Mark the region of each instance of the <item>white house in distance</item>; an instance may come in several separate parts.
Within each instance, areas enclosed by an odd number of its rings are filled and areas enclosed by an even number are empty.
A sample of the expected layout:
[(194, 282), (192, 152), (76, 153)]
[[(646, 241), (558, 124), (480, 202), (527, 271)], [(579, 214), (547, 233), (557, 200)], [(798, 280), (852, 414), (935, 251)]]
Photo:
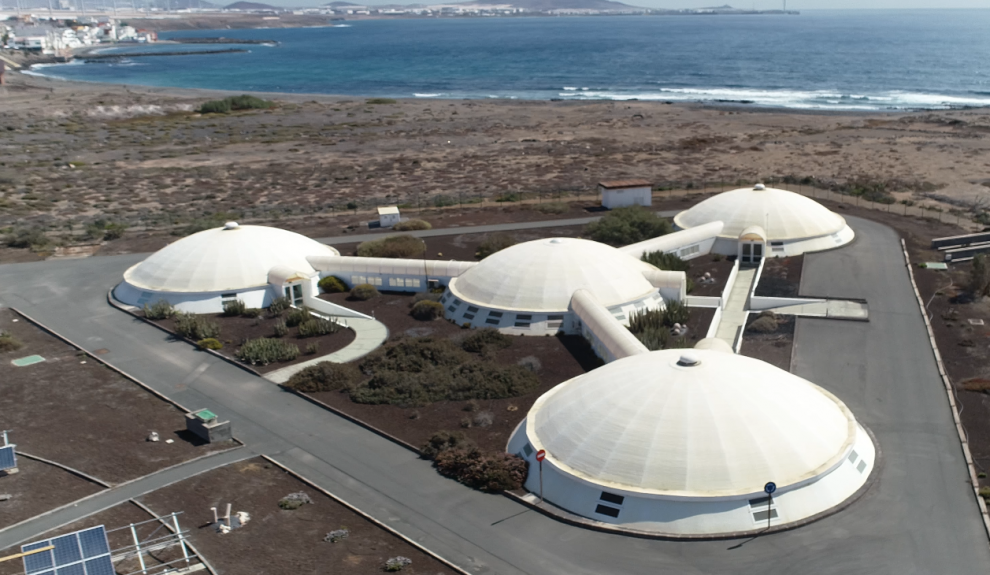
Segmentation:
[(400, 222), (400, 213), (397, 206), (378, 207), (379, 221), (380, 227), (385, 228), (389, 228)]
[(646, 180), (616, 180), (612, 181), (602, 181), (598, 185), (602, 206), (608, 209), (630, 206), (650, 206), (652, 202), (652, 183)]

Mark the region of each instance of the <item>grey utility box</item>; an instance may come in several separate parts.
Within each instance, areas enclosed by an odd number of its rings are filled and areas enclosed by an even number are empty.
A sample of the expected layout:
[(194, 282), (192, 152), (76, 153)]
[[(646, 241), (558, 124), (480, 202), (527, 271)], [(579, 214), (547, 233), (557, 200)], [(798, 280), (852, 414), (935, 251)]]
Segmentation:
[(187, 430), (192, 432), (209, 443), (214, 443), (233, 439), (229, 420), (221, 422), (215, 413), (207, 409), (201, 409), (186, 414)]

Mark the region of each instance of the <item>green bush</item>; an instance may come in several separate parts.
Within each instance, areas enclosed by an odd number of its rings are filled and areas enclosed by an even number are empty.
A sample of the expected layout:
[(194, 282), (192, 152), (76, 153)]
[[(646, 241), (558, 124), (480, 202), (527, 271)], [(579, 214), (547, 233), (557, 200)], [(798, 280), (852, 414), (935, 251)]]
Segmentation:
[(315, 355), (319, 351), (319, 347), (318, 342), (312, 342), (307, 344), (305, 348), (305, 353), (308, 355)]
[(301, 338), (320, 336), (335, 333), (341, 329), (339, 325), (328, 319), (314, 317), (298, 325), (298, 333)]
[(418, 320), (427, 321), (435, 320), (444, 317), (444, 306), (438, 302), (434, 301), (424, 300), (415, 303), (410, 312), (411, 316)]
[(248, 308), (243, 312), (242, 316), (246, 318), (261, 318), (264, 314), (263, 310), (258, 308)]
[(974, 297), (979, 298), (990, 295), (990, 265), (988, 265), (987, 256), (984, 254), (977, 254), (973, 258), (969, 282), (969, 290)]
[(88, 225), (86, 229), (86, 236), (90, 239), (101, 239), (107, 241), (111, 241), (123, 237), (124, 233), (128, 226), (125, 224), (109, 222), (100, 218), (92, 224)]
[(557, 215), (565, 213), (569, 210), (569, 204), (562, 202), (551, 202), (539, 204), (534, 208), (538, 211), (545, 214), (557, 214)]
[(363, 301), (369, 300), (380, 295), (377, 289), (373, 286), (369, 284), (360, 284), (355, 286), (351, 289), (349, 297), (356, 300)]
[(511, 337), (504, 334), (493, 328), (482, 328), (476, 330), (462, 342), (462, 348), (466, 351), (474, 353), (481, 353), (485, 348), (502, 349), (510, 347), (513, 341)]
[(659, 251), (655, 251), (644, 254), (641, 260), (661, 270), (674, 271), (681, 271), (688, 272), (691, 266), (690, 262), (684, 261), (677, 255), (673, 253), (666, 253)]
[(453, 432), (442, 430), (433, 434), (421, 450), (421, 454), (423, 458), (433, 460), (440, 452), (452, 449), (473, 450), (477, 448), (476, 444), (462, 432)]
[(686, 324), (689, 320), (690, 316), (690, 311), (686, 304), (678, 301), (666, 301), (663, 313), (663, 321), (665, 326), (670, 327), (678, 323), (682, 325)]
[(273, 328), (275, 337), (281, 338), (288, 334), (288, 327), (284, 320), (278, 319), (274, 324)]
[(456, 449), (443, 450), (434, 457), (434, 465), (440, 474), (453, 478), (469, 487), (488, 492), (496, 492), (521, 488), (527, 476), (527, 462), (518, 456), (501, 452), (485, 454), (478, 450)]
[(267, 109), (274, 106), (274, 102), (247, 95), (243, 95), (226, 98), (221, 100), (208, 101), (200, 106), (199, 113), (227, 113), (231, 111), (255, 109)]
[(659, 327), (651, 326), (638, 331), (634, 331), (633, 333), (647, 349), (652, 351), (666, 349), (670, 338), (669, 332), (669, 328), (662, 326)]
[(364, 377), (355, 364), (344, 364), (325, 361), (306, 368), (296, 373), (286, 382), (286, 386), (297, 391), (309, 393), (335, 391), (346, 389), (360, 382)]
[(145, 317), (148, 319), (155, 320), (168, 319), (174, 317), (178, 312), (167, 300), (157, 300), (150, 306), (146, 303), (143, 309)]
[(507, 234), (495, 233), (488, 236), (479, 246), (475, 254), (476, 259), (483, 259), (501, 250), (515, 245), (518, 241), (514, 236)]
[(23, 347), (23, 343), (11, 334), (4, 332), (0, 332), (0, 352), (6, 352), (19, 350)]
[(359, 244), (356, 251), (359, 257), (409, 258), (415, 256), (422, 257), (425, 253), (425, 243), (421, 240), (410, 235), (395, 235), (379, 239), (366, 241)]
[(672, 231), (672, 226), (669, 220), (659, 217), (652, 211), (636, 206), (613, 209), (599, 220), (588, 225), (585, 231), (586, 235), (593, 240), (615, 246), (622, 246), (665, 235)]
[(223, 348), (223, 344), (218, 340), (214, 338), (205, 338), (197, 342), (198, 349), (205, 350), (207, 349), (212, 350), (219, 350)]
[(294, 360), (300, 354), (297, 346), (280, 339), (259, 338), (246, 341), (237, 351), (235, 355), (239, 360), (252, 365), (266, 365), (277, 362)]
[(238, 299), (231, 300), (223, 301), (223, 310), (222, 315), (226, 317), (237, 317), (245, 314), (247, 309), (246, 304), (242, 301)]
[(284, 296), (279, 296), (281, 297), (274, 298), (269, 307), (269, 312), (274, 316), (279, 315), (283, 312), (291, 307), (291, 303), (289, 299)]
[(38, 227), (30, 228), (16, 228), (6, 236), (4, 241), (9, 247), (18, 248), (30, 248), (36, 250), (42, 249), (52, 244), (51, 239), (47, 237), (43, 229)]
[(176, 314), (174, 320), (175, 332), (182, 336), (193, 341), (197, 341), (209, 338), (219, 338), (221, 330), (219, 325), (215, 322), (206, 317), (193, 314)]
[(761, 315), (761, 316), (756, 319), (747, 327), (747, 331), (758, 333), (773, 333), (778, 329), (779, 325), (775, 317), (771, 315)]
[(328, 276), (319, 280), (318, 285), (319, 289), (324, 293), (342, 293), (347, 291), (347, 285), (345, 281), (336, 276)]
[(411, 219), (409, 220), (401, 221), (391, 228), (396, 231), (404, 231), (427, 230), (431, 229), (432, 225), (425, 221), (417, 219)]
[(407, 405), (425, 405), (433, 402), (447, 400), (494, 399), (518, 396), (529, 392), (539, 386), (539, 380), (531, 371), (519, 366), (503, 366), (490, 361), (478, 360), (446, 339), (412, 338), (394, 342), (372, 353), (361, 362), (360, 369), (371, 378), (350, 390), (351, 400), (360, 403)]
[(305, 308), (294, 308), (290, 309), (285, 318), (285, 324), (289, 327), (295, 327), (300, 325), (305, 322), (310, 321), (313, 317), (309, 309), (304, 307)]

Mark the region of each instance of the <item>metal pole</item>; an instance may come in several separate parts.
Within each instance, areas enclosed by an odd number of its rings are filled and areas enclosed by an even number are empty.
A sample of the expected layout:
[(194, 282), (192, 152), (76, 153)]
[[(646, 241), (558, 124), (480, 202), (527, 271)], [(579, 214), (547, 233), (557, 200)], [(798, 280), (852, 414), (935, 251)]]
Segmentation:
[(768, 508), (767, 512), (768, 518), (767, 517), (768, 524), (767, 529), (769, 530), (771, 526), (771, 512), (772, 498), (772, 494), (768, 494)]
[(185, 541), (177, 519), (177, 514), (173, 513), (172, 517), (175, 530), (178, 538), (180, 542), (180, 546), (182, 549), (183, 556), (188, 567), (190, 563)]
[(141, 566), (141, 572), (146, 575), (147, 572), (146, 564), (144, 560), (139, 541), (134, 524), (130, 524), (130, 528), (135, 545), (135, 549)]
[(542, 506), (544, 500), (543, 489), (543, 482), (542, 463), (542, 459), (539, 463), (540, 486), (540, 502)]

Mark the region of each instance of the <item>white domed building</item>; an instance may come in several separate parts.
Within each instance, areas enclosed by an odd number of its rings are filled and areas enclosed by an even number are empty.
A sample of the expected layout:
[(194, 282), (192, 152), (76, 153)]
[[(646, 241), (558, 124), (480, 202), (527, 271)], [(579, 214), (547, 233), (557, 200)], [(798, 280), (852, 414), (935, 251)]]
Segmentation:
[(842, 217), (826, 208), (812, 199), (790, 191), (772, 188), (758, 184), (753, 187), (728, 191), (709, 198), (675, 216), (674, 223), (680, 229), (689, 229), (720, 220), (724, 225), (711, 251), (729, 256), (737, 255), (742, 263), (758, 263), (761, 258), (791, 256), (840, 247), (852, 241), (855, 234)]
[(313, 291), (319, 274), (307, 260), (308, 256), (338, 256), (339, 252), (331, 247), (296, 233), (272, 227), (244, 225), (231, 221), (222, 227), (199, 232), (172, 243), (124, 272), (124, 281), (114, 288), (113, 295), (120, 302), (140, 307), (161, 300), (167, 301), (181, 311), (193, 313), (216, 313), (222, 311), (224, 300), (241, 299), (250, 308), (267, 307), (275, 297), (288, 296), (295, 303), (301, 303), (305, 292)]
[(664, 295), (681, 300), (687, 288), (683, 272), (663, 272), (618, 249), (593, 241), (574, 238), (552, 238), (526, 242), (498, 251), (450, 280), (442, 300), (447, 319), (462, 325), (497, 328), (504, 332), (531, 335), (577, 331), (581, 322), (573, 316), (572, 297), (580, 290), (585, 290), (623, 324), (633, 310), (663, 308)]
[[(656, 351), (629, 356), (558, 385), (538, 399), (509, 441), (507, 450), (528, 460), (530, 472), (524, 487), (539, 496), (541, 481), (535, 454), (544, 449), (542, 489), (546, 501), (575, 515), (628, 530), (683, 537), (739, 534), (768, 527), (788, 525), (828, 514), (865, 487), (878, 455), (871, 437), (840, 399), (812, 383), (756, 359), (709, 349)], [(771, 501), (763, 491), (768, 481), (777, 485)]]

